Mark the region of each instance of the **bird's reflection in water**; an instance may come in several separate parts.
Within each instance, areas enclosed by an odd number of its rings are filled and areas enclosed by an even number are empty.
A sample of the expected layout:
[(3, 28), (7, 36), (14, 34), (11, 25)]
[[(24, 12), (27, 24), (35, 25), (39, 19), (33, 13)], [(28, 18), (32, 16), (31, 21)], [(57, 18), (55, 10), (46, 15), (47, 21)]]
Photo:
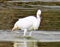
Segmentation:
[(27, 42), (25, 38), (24, 41), (25, 39), (24, 43), (24, 47), (28, 47), (27, 44)]
[(37, 43), (36, 45), (37, 42), (35, 38), (31, 37), (26, 37), (22, 40), (24, 40), (23, 43), (24, 43), (24, 47), (37, 47)]

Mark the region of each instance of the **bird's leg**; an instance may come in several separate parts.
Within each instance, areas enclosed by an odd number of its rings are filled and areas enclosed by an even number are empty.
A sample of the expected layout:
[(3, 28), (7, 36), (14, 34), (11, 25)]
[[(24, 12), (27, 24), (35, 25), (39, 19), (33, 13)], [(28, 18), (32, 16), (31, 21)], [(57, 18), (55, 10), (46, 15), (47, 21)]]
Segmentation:
[(26, 35), (27, 29), (24, 29), (24, 37)]
[(32, 30), (29, 34), (30, 37), (32, 34)]

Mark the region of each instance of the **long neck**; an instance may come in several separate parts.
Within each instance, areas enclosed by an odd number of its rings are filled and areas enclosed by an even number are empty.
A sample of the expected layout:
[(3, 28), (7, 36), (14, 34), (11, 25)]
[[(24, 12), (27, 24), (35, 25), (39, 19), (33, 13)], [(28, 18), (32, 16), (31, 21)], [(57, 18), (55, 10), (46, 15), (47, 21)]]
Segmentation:
[(37, 20), (40, 21), (40, 16), (41, 15), (37, 14)]

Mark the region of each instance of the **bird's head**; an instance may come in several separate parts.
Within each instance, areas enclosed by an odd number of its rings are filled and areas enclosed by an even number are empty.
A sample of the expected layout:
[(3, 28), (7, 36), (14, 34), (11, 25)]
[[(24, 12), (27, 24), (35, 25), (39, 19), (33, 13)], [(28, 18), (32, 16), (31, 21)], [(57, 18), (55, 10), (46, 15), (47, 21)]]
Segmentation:
[(41, 9), (37, 10), (37, 15), (39, 15), (40, 17), (41, 13), (41, 10), (39, 10)]

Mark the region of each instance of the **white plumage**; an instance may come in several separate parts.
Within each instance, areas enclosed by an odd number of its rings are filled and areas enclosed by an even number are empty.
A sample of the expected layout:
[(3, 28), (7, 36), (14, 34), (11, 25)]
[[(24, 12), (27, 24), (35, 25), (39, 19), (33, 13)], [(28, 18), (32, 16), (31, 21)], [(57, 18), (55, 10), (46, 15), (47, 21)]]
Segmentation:
[[(27, 30), (33, 30), (31, 29), (37, 30), (39, 26), (41, 21), (41, 16), (40, 18), (41, 12), (41, 10), (37, 10), (37, 14), (35, 18), (35, 16), (30, 16), (23, 18), (21, 18), (15, 23), (13, 28), (12, 31), (18, 29), (24, 30), (24, 37), (26, 34)], [(31, 36), (31, 32), (29, 35)]]

